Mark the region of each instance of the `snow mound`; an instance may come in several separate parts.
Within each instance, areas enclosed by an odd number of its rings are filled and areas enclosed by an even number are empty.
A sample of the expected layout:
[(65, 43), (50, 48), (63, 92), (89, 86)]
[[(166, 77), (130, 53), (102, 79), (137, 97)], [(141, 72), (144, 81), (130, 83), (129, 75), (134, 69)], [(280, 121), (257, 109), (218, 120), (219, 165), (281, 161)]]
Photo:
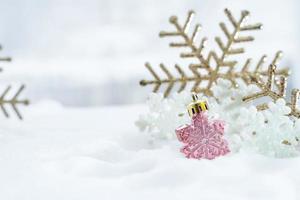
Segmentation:
[(133, 200), (148, 199), (172, 199), (179, 200), (191, 198), (204, 199), (270, 199), (274, 200), (285, 199), (297, 199), (300, 186), (300, 178), (297, 174), (299, 170), (300, 158), (277, 159), (251, 154), (244, 152), (233, 154), (210, 161), (206, 160), (188, 160), (179, 151), (181, 144), (175, 140), (160, 140), (152, 143), (147, 133), (140, 133), (133, 124), (139, 113), (145, 111), (147, 107), (141, 106), (110, 107), (94, 109), (68, 109), (52, 102), (44, 102), (26, 108), (26, 118), (24, 122), (18, 122), (14, 120), (3, 120), (0, 132), (0, 199), (7, 200), (51, 200), (55, 199), (74, 200), (98, 200), (129, 199)]

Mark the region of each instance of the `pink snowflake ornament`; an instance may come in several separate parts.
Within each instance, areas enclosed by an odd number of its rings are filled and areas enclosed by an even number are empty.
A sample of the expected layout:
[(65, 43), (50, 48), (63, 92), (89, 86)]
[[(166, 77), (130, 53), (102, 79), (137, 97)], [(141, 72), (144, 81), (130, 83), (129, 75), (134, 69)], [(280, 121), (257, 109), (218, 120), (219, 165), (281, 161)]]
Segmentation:
[[(181, 152), (185, 154), (187, 158), (191, 158), (200, 159), (204, 158), (207, 159), (213, 159), (219, 156), (223, 156), (230, 152), (227, 141), (223, 138), (224, 132), (224, 128), (225, 124), (222, 120), (217, 120), (209, 121), (209, 120), (205, 112), (203, 111), (207, 109), (206, 102), (194, 102), (192, 106), (194, 109), (196, 104), (198, 109), (198, 110), (192, 112), (192, 123), (189, 125), (185, 125), (180, 127), (176, 129), (176, 134), (179, 141), (185, 144), (181, 150)], [(190, 114), (190, 108), (189, 111)]]

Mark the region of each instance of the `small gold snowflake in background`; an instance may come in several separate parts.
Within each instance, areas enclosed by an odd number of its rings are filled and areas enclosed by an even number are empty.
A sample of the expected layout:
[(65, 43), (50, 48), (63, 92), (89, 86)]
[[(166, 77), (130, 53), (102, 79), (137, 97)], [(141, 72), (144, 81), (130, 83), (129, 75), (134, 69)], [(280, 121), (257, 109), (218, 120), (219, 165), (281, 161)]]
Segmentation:
[[(6, 108), (7, 105), (10, 105), (15, 113), (19, 119), (23, 119), (23, 118), (17, 106), (20, 105), (28, 105), (29, 103), (29, 99), (19, 100), (19, 97), (24, 89), (25, 89), (25, 85), (21, 85), (16, 92), (12, 97), (9, 97), (9, 94), (8, 94), (11, 90), (11, 86), (7, 86), (3, 93), (1, 94), (0, 99), (0, 106), (1, 110), (5, 116), (6, 117), (8, 118), (10, 116)], [(1, 56), (0, 61), (4, 61), (8, 62), (12, 61), (10, 57), (2, 57)], [(1, 69), (0, 69), (1, 72), (3, 70)], [(2, 49), (1, 45), (0, 48), (1, 49)]]

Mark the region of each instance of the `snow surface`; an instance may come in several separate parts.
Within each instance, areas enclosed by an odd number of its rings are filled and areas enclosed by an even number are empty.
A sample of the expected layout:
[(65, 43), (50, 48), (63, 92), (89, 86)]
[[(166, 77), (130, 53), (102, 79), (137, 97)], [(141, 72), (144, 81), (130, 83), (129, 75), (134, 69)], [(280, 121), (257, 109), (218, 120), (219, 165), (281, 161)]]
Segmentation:
[(277, 159), (246, 153), (240, 153), (219, 158), (211, 161), (205, 160), (187, 160), (178, 150), (181, 144), (175, 140), (166, 141), (160, 140), (151, 142), (147, 134), (140, 133), (134, 125), (134, 121), (138, 118), (138, 114), (146, 111), (146, 107), (142, 105), (98, 108), (64, 108), (56, 103), (48, 101), (34, 105), (22, 110), (27, 113), (25, 121), (19, 123), (16, 119), (2, 120), (0, 136), (0, 200), (92, 200), (113, 200), (128, 199), (132, 200), (149, 199), (171, 199), (175, 200), (190, 199), (199, 199), (210, 200), (214, 199), (231, 200), (251, 199), (260, 200), (299, 199), (300, 179), (299, 172), (300, 158)]

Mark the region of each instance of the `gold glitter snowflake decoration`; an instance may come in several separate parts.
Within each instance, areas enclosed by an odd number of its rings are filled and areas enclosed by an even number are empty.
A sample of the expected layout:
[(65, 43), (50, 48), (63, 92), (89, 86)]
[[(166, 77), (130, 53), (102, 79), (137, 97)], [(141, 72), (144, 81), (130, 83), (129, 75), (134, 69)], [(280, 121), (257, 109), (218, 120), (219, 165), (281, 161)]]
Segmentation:
[[(291, 98), (289, 103), (288, 98), (287, 100), (286, 96), (287, 77), (281, 76), (279, 80), (275, 80), (276, 69), (276, 65), (270, 65), (268, 70), (268, 74), (267, 81), (266, 81), (259, 79), (254, 78), (252, 81), (260, 90), (259, 92), (245, 96), (242, 101), (248, 102), (256, 100), (264, 97), (268, 97), (274, 102), (275, 102), (279, 99), (283, 99), (287, 102), (287, 106), (291, 109), (289, 115), (295, 117), (300, 118), (300, 111), (298, 108), (298, 102), (300, 93), (300, 89), (293, 89), (290, 96)], [(262, 103), (258, 105), (257, 106), (257, 110), (261, 111), (262, 110), (268, 109), (268, 104), (266, 103)]]
[[(180, 54), (181, 59), (191, 58), (197, 61), (190, 64), (189, 65), (187, 70), (176, 64), (175, 69), (179, 75), (175, 76), (164, 64), (160, 64), (160, 68), (167, 77), (161, 77), (153, 68), (150, 63), (146, 63), (145, 66), (153, 77), (153, 80), (140, 80), (140, 86), (154, 85), (153, 92), (157, 92), (163, 84), (165, 85), (164, 96), (167, 97), (177, 83), (179, 85), (178, 92), (180, 92), (187, 88), (187, 83), (192, 83), (191, 91), (204, 94), (208, 96), (213, 96), (212, 85), (220, 78), (230, 80), (233, 86), (237, 86), (237, 79), (242, 79), (245, 83), (250, 84), (253, 78), (260, 78), (268, 75), (268, 70), (263, 68), (263, 63), (265, 62), (266, 56), (262, 56), (255, 68), (251, 70), (250, 67), (251, 59), (247, 59), (239, 71), (237, 68), (238, 61), (230, 57), (233, 55), (243, 54), (246, 50), (239, 46), (241, 44), (253, 41), (254, 37), (245, 33), (247, 32), (261, 29), (262, 24), (258, 23), (254, 24), (247, 24), (247, 18), (249, 15), (249, 11), (242, 11), (240, 16), (237, 20), (228, 9), (225, 9), (225, 14), (233, 28), (232, 32), (223, 21), (219, 24), (222, 31), (225, 35), (226, 41), (222, 40), (221, 37), (215, 37), (216, 42), (221, 51), (220, 55), (214, 50), (209, 51), (205, 56), (203, 52), (207, 38), (202, 38), (199, 42), (198, 34), (201, 28), (201, 24), (196, 24), (191, 32), (189, 29), (194, 15), (194, 11), (190, 11), (184, 23), (182, 25), (176, 16), (170, 17), (170, 23), (175, 27), (174, 31), (168, 32), (164, 31), (160, 32), (160, 37), (176, 37), (182, 40), (178, 42), (171, 42), (169, 47), (174, 47), (184, 49)], [(281, 52), (279, 50), (276, 54), (271, 64), (276, 64), (281, 56)], [(277, 75), (288, 76), (288, 69), (282, 69), (275, 74)]]
[[(18, 108), (19, 105), (27, 105), (29, 104), (29, 100), (28, 99), (24, 99), (20, 100), (19, 97), (25, 88), (25, 85), (21, 85), (12, 97), (11, 94), (9, 94), (12, 88), (10, 87), (12, 86), (7, 86), (0, 96), (0, 107), (5, 117), (9, 118), (10, 117), (7, 107), (10, 106), (19, 119), (23, 119), (23, 118)], [(0, 57), (0, 61), (10, 62), (12, 58), (8, 57)], [(3, 70), (1, 69), (0, 69), (1, 72)], [(1, 49), (2, 49), (1, 45), (0, 48)]]

